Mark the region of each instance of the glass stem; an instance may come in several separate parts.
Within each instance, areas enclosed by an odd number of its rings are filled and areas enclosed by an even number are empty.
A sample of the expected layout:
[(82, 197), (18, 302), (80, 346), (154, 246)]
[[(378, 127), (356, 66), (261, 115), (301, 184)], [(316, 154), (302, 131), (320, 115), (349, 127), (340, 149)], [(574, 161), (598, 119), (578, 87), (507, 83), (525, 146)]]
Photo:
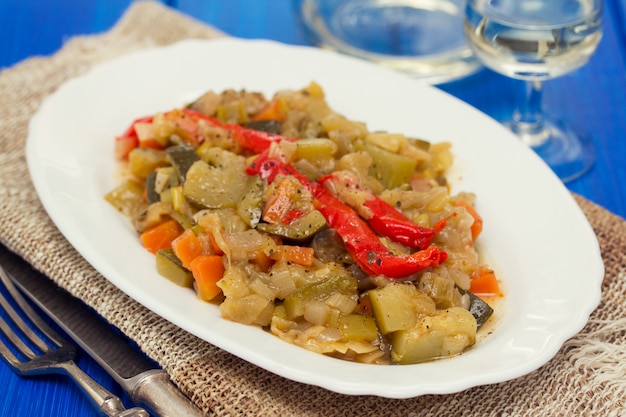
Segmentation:
[(514, 112), (511, 126), (511, 130), (526, 144), (532, 147), (536, 147), (541, 145), (547, 141), (549, 133), (545, 126), (542, 108), (542, 101), (543, 85), (541, 81), (526, 81), (526, 92), (524, 100), (521, 106)]

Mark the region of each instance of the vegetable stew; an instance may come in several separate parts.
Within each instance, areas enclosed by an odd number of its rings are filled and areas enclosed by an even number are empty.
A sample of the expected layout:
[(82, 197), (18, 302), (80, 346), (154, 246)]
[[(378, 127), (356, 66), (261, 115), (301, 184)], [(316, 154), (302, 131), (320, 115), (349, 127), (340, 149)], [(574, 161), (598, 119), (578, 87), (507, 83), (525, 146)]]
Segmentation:
[(246, 91), (207, 92), (189, 105), (136, 119), (115, 141), (115, 153), (125, 171), (125, 180), (104, 198), (130, 219), (145, 249), (155, 254), (157, 271), (175, 284), (191, 288), (204, 301), (217, 304), (224, 319), (261, 327), (287, 342), (336, 358), (374, 364), (410, 364), (454, 356), (475, 344), (479, 330), (494, 312), (485, 300), (504, 296), (494, 270), (482, 262), (475, 245), (484, 222), (474, 206), (475, 195), (466, 191), (451, 196), (445, 175), (453, 160), (449, 143), (435, 143), (393, 132), (369, 131), (366, 124), (337, 113), (327, 103), (323, 89), (314, 82), (302, 89), (278, 91), (273, 97)]

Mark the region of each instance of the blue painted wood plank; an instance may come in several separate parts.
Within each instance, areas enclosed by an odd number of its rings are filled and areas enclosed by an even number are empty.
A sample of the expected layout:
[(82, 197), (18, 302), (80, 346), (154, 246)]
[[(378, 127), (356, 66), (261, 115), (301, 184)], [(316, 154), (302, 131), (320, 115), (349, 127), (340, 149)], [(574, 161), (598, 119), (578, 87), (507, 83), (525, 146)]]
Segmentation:
[[(577, 71), (546, 84), (545, 108), (561, 117), (573, 120), (593, 134), (597, 145), (598, 161), (589, 174), (569, 184), (568, 188), (626, 218), (626, 141), (623, 137), (626, 130), (626, 0), (605, 0), (605, 32), (602, 44), (589, 64)], [(32, 55), (49, 55), (59, 49), (67, 39), (75, 35), (97, 33), (108, 30), (118, 19), (133, 0), (0, 0), (0, 69), (8, 67)], [(163, 0), (162, 2), (224, 31), (230, 35), (245, 38), (265, 38), (293, 44), (308, 44), (306, 39), (296, 23), (291, 0)], [(55, 417), (93, 416), (97, 415), (80, 392), (68, 379), (59, 376), (22, 379), (16, 376), (4, 365), (0, 363), (0, 417), (20, 415)], [(522, 96), (522, 84), (485, 70), (473, 76), (439, 87), (445, 91), (467, 102), (500, 121), (507, 119), (513, 110), (514, 102)], [(88, 372), (113, 390), (117, 390), (112, 381), (92, 360), (82, 355), (78, 361)]]

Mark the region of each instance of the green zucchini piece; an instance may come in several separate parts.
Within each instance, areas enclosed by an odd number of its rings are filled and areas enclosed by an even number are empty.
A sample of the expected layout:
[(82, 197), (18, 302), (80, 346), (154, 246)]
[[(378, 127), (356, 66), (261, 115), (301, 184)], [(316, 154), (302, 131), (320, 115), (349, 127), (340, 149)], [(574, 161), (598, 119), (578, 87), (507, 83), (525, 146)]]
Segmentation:
[(179, 286), (193, 288), (194, 279), (191, 272), (185, 268), (183, 266), (180, 260), (179, 260), (171, 249), (162, 249), (156, 252), (156, 265), (158, 273)]
[(294, 156), (295, 159), (306, 159), (312, 162), (333, 158), (338, 151), (338, 147), (336, 143), (329, 139), (325, 138), (307, 138), (296, 141), (296, 150)]
[(476, 322), (474, 318), (468, 311), (461, 307), (454, 307), (449, 309), (437, 311), (434, 315), (421, 317), (415, 326), (409, 329), (394, 332), (391, 337), (392, 350), (391, 357), (393, 361), (402, 364), (408, 364), (424, 362), (439, 358), (452, 356), (460, 353), (468, 347), (474, 344), (476, 339)]
[(338, 326), (343, 335), (342, 341), (355, 340), (374, 341), (378, 336), (378, 331), (375, 320), (371, 317), (359, 314), (349, 314), (340, 316), (338, 320)]
[(246, 190), (245, 188), (248, 177), (245, 173), (245, 165), (234, 161), (226, 161), (222, 164), (215, 166), (209, 165), (206, 161), (198, 160), (189, 168), (183, 187), (185, 197), (198, 206), (206, 208), (225, 208), (236, 207), (237, 203), (241, 200)]
[(186, 145), (179, 145), (175, 146), (171, 146), (165, 150), (168, 155), (172, 164), (175, 168), (182, 181), (184, 181), (189, 169), (196, 161), (200, 160), (200, 158), (193, 147)]
[(129, 167), (131, 173), (139, 179), (145, 179), (152, 172), (156, 169), (167, 165), (168, 161), (166, 151), (139, 147), (132, 150), (128, 155)]
[(316, 210), (312, 210), (312, 211), (301, 217), (295, 220), (288, 225), (282, 224), (277, 224), (261, 223), (257, 224), (256, 229), (262, 232), (282, 237), (294, 241), (302, 241), (306, 240), (327, 227), (327, 222), (321, 213)]
[(321, 281), (306, 285), (294, 291), (286, 297), (283, 304), (287, 315), (287, 318), (291, 320), (304, 315), (306, 303), (313, 300), (324, 300), (332, 294), (338, 292), (344, 294), (352, 294), (357, 292), (357, 282), (355, 277), (349, 276), (333, 276)]
[(368, 291), (368, 295), (372, 306), (372, 310), (378, 326), (382, 334), (388, 334), (396, 331), (409, 329), (415, 326), (419, 317), (425, 315), (431, 315), (435, 313), (436, 309), (435, 303), (425, 294), (420, 291), (412, 283), (392, 283), (382, 287)]
[(119, 212), (128, 217), (135, 215), (142, 206), (143, 200), (143, 188), (141, 184), (136, 181), (130, 179), (125, 181), (104, 196), (104, 199), (119, 211)]
[(260, 177), (255, 175), (248, 178), (246, 185), (246, 191), (244, 195), (237, 205), (237, 212), (242, 219), (251, 227), (253, 228), (257, 226), (262, 216), (263, 204), (264, 182)]
[(417, 165), (417, 161), (408, 157), (390, 152), (372, 144), (356, 141), (354, 150), (367, 152), (372, 158), (373, 162), (369, 173), (375, 178), (382, 182), (385, 187), (390, 189), (398, 187), (409, 182)]
[(418, 289), (433, 299), (436, 304), (438, 309), (443, 309), (462, 305), (462, 294), (458, 291), (458, 287), (453, 280), (447, 275), (427, 272), (422, 275), (417, 286)]

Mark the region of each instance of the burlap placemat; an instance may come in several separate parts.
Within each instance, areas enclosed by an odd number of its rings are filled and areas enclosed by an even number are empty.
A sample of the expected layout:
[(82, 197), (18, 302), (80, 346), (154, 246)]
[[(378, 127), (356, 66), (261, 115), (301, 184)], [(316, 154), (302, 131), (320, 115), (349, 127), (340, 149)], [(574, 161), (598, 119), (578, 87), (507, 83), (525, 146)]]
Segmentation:
[(181, 389), (201, 408), (211, 415), (222, 416), (248, 415), (323, 416), (626, 416), (626, 350), (624, 343), (626, 328), (626, 221), (580, 197), (575, 197), (597, 233), (606, 267), (602, 302), (583, 331), (568, 341), (553, 360), (535, 372), (513, 381), (470, 389), (461, 393), (443, 396), (429, 395), (407, 400), (392, 400), (369, 396), (352, 397), (289, 381), (247, 363), (181, 330), (135, 302), (104, 279), (77, 254), (45, 214), (30, 180), (25, 162), (24, 147), (29, 120), (44, 98), (65, 81), (112, 57), (148, 46), (168, 44), (189, 37), (206, 38), (221, 36), (220, 32), (154, 2), (134, 3), (114, 28), (102, 35), (74, 38), (52, 57), (34, 57), (0, 73), (0, 237), (0, 241), (29, 261), (59, 284), (84, 301), (137, 343), (140, 348), (163, 367)]

